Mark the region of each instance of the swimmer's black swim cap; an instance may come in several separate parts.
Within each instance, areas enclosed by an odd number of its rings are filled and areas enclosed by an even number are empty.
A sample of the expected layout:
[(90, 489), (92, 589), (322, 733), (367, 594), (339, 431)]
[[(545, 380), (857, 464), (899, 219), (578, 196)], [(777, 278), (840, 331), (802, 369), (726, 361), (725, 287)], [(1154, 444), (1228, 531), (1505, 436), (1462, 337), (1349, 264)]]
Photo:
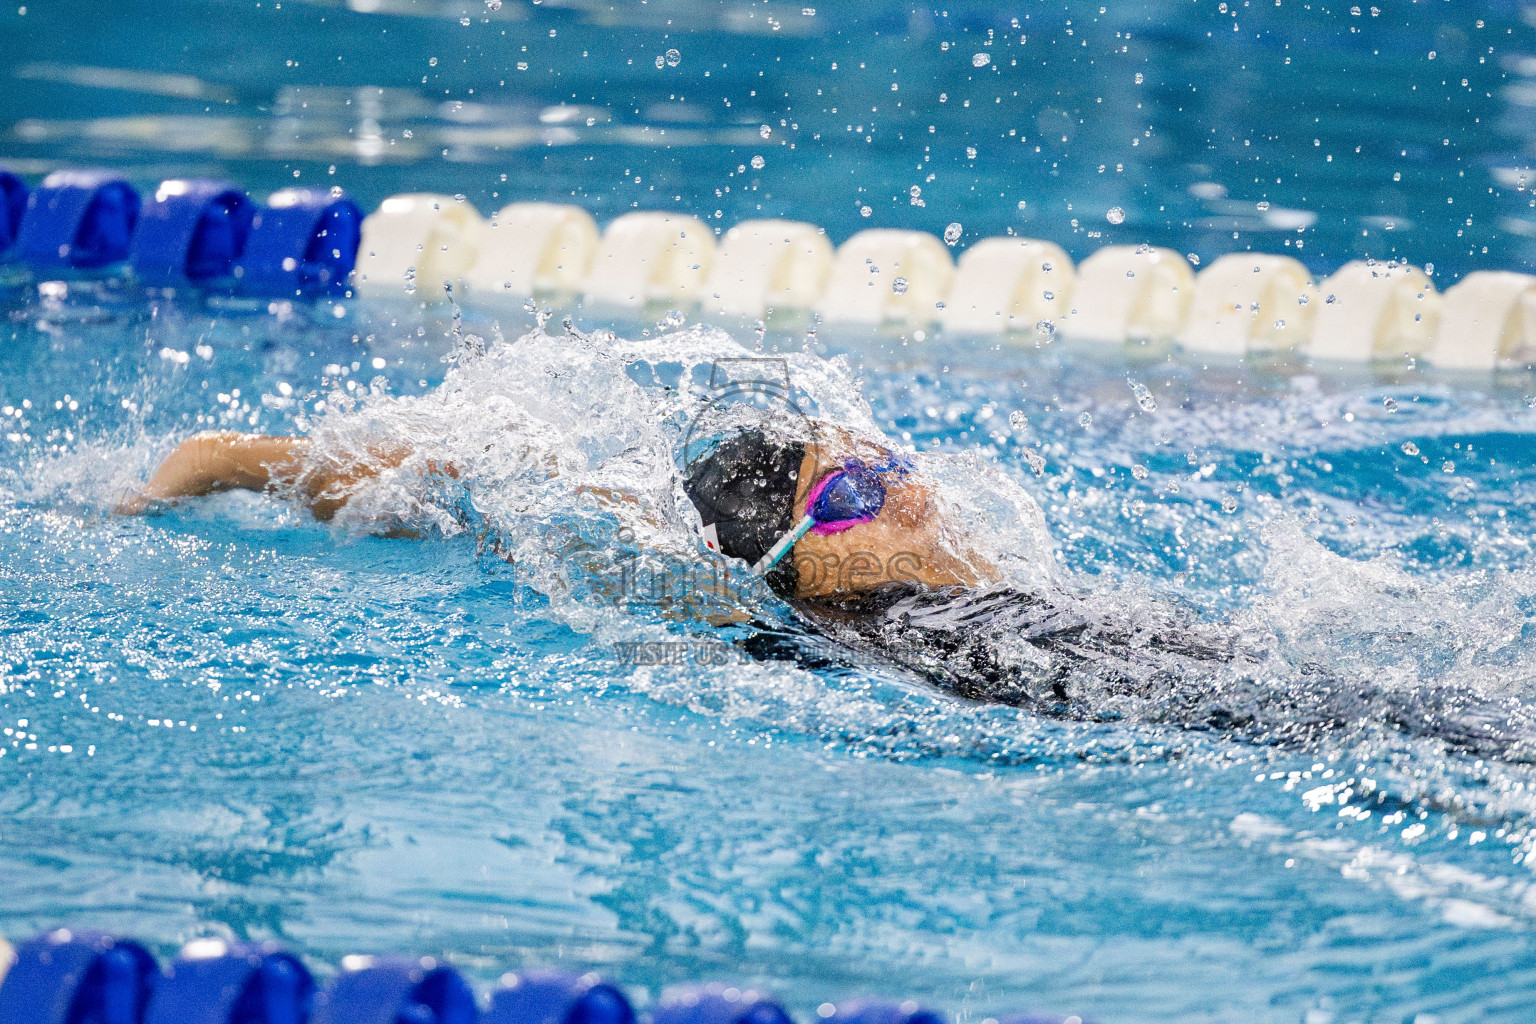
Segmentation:
[[(754, 564), (793, 527), (793, 504), (805, 445), (797, 441), (771, 439), (761, 431), (745, 430), (719, 443), (709, 454), (690, 465), (684, 490), (699, 512), (706, 528), (713, 526), (722, 553)], [(793, 558), (785, 557), (768, 573), (767, 582), (781, 596), (794, 593)]]

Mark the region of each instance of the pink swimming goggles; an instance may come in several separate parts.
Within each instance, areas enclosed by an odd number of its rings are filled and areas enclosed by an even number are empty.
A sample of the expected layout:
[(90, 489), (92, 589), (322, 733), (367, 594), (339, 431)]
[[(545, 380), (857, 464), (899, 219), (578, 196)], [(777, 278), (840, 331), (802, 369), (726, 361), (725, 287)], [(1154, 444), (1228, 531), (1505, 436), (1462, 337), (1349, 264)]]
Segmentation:
[(803, 516), (793, 530), (781, 537), (753, 568), (759, 574), (767, 573), (808, 531), (826, 535), (838, 533), (874, 519), (883, 508), (887, 494), (883, 474), (893, 473), (901, 480), (912, 468), (909, 461), (900, 455), (893, 455), (885, 463), (871, 467), (856, 459), (851, 459), (819, 480), (807, 494)]

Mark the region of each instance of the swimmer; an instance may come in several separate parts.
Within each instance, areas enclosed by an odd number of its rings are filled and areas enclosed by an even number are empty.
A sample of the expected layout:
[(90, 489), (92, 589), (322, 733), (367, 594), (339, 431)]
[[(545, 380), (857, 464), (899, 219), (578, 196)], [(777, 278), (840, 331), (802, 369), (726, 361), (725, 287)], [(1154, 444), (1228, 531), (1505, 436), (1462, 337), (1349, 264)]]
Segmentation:
[[(757, 659), (792, 659), (814, 669), (839, 667), (829, 649), (907, 672), (964, 699), (1018, 706), (1041, 716), (1088, 721), (1131, 719), (1240, 734), (1258, 742), (1301, 744), (1370, 722), (1393, 731), (1436, 738), (1455, 748), (1495, 758), (1536, 748), (1536, 736), (1506, 707), (1462, 691), (1418, 692), (1370, 679), (1338, 679), (1327, 668), (1254, 648), (1254, 635), (1208, 620), (1172, 599), (1123, 601), (1107, 586), (1090, 593), (1063, 576), (1022, 587), (977, 550), (916, 458), (823, 422), (812, 439), (781, 434), (772, 425), (719, 437), (689, 464), (682, 481), (710, 549), (748, 564), (795, 613), (790, 621), (750, 609), (705, 618)], [(184, 441), (118, 510), (133, 515), (161, 503), (236, 488), (290, 495), (323, 521), (332, 519), (379, 474), (400, 468), (458, 482), (461, 469), (448, 462), (413, 458), (411, 446), (379, 439), (350, 454), (321, 454), (308, 438), (213, 432)], [(583, 486), (599, 503), (660, 522), (634, 495)], [(535, 457), (538, 472), (553, 479), (558, 468)]]

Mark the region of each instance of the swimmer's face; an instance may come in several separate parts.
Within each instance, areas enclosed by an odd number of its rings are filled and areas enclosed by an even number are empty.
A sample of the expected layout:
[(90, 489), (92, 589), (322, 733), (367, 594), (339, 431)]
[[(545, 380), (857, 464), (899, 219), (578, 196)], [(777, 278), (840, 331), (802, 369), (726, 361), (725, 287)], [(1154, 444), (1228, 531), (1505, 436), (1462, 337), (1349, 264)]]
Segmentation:
[[(883, 473), (887, 500), (874, 519), (834, 534), (806, 534), (792, 549), (797, 578), (796, 596), (806, 598), (865, 591), (890, 583), (917, 582), (934, 586), (973, 586), (996, 577), (994, 568), (971, 551), (957, 525), (943, 513), (930, 484), (916, 468), (904, 474)], [(803, 513), (808, 492), (819, 481), (854, 458), (873, 466), (890, 460), (890, 450), (841, 430), (826, 430), (817, 444), (808, 446), (797, 480), (796, 519)]]

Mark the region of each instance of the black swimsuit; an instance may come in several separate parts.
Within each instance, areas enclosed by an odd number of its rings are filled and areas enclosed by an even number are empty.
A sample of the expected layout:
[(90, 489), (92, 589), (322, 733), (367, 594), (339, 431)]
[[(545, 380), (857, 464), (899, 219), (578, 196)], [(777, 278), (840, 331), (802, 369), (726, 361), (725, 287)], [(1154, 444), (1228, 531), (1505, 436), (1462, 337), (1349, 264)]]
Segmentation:
[[(1010, 704), (1055, 717), (1098, 718), (1095, 707), (1106, 694), (1143, 697), (1166, 692), (1196, 664), (1224, 665), (1241, 656), (1233, 636), (1192, 623), (1192, 616), (1143, 622), (1109, 616), (1080, 599), (998, 586), (979, 589), (926, 587), (904, 583), (849, 598), (794, 602), (816, 631), (851, 649), (877, 653), (895, 665), (918, 673), (939, 687), (969, 699)], [(1073, 684), (1092, 679), (1090, 688)]]

